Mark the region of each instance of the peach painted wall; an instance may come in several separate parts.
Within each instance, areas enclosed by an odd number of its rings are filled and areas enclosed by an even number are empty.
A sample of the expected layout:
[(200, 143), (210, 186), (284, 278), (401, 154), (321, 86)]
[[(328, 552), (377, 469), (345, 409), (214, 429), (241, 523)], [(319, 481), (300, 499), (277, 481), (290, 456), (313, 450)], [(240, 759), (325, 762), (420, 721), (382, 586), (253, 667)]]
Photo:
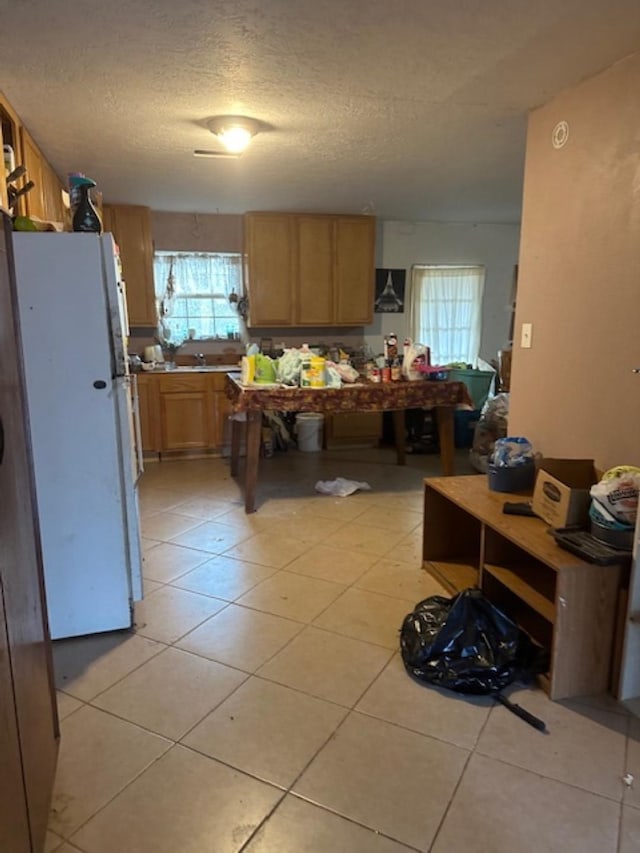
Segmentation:
[[(598, 466), (605, 469), (617, 464), (640, 464), (640, 376), (630, 372), (640, 365), (640, 108), (640, 54), (635, 54), (567, 91), (531, 114), (528, 128), (509, 426), (510, 434), (526, 435), (545, 456), (594, 458)], [(552, 132), (559, 121), (568, 122), (569, 139), (561, 149), (552, 147)], [(521, 323), (533, 323), (532, 348), (520, 349)]]

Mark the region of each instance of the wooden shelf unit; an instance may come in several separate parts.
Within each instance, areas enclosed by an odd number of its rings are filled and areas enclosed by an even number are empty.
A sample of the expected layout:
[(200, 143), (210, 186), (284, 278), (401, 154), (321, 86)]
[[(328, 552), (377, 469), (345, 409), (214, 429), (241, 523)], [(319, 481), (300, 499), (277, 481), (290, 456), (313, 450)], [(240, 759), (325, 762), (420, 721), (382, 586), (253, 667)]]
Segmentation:
[(558, 547), (548, 532), (548, 527), (541, 519), (503, 514), (502, 509), (505, 502), (523, 501), (523, 496), (489, 491), (485, 475), (429, 478), (425, 480), (423, 551), (423, 567), (453, 594), (472, 586), (480, 587), (487, 597), (505, 612), (550, 653), (550, 671), (541, 681), (552, 699), (599, 693), (611, 688), (612, 654), (618, 596), (626, 571), (624, 565), (600, 566), (589, 563)]

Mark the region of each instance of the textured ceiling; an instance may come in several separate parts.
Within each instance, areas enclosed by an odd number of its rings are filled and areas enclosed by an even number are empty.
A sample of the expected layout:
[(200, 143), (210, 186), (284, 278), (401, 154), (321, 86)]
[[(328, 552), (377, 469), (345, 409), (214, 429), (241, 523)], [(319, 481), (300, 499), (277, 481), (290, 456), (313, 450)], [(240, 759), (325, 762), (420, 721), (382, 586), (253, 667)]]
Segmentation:
[[(640, 42), (640, 2), (634, 0), (314, 0), (35, 0), (0, 0), (4, 39), (0, 59), (0, 87), (60, 175), (81, 170), (96, 180), (107, 201), (150, 205), (155, 210), (239, 213), (253, 208), (327, 212), (370, 212), (383, 219), (513, 222), (519, 221), (527, 111), (638, 49)], [(193, 157), (193, 149), (216, 149), (216, 142), (203, 123), (210, 116), (229, 113), (249, 115), (264, 123), (264, 129), (240, 159), (201, 159)]]

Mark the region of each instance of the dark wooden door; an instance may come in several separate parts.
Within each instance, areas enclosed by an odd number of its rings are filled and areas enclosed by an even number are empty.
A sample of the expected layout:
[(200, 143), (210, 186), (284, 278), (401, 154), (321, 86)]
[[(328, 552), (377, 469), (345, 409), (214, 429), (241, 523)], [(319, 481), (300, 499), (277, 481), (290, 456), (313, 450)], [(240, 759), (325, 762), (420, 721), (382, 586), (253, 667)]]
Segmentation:
[(46, 615), (42, 566), (34, 494), (34, 486), (16, 312), (15, 284), (11, 254), (10, 221), (4, 214), (0, 219), (0, 498), (2, 505), (0, 516), (0, 850), (15, 853), (38, 853), (43, 849), (56, 761), (59, 734), (52, 673), (51, 650)]

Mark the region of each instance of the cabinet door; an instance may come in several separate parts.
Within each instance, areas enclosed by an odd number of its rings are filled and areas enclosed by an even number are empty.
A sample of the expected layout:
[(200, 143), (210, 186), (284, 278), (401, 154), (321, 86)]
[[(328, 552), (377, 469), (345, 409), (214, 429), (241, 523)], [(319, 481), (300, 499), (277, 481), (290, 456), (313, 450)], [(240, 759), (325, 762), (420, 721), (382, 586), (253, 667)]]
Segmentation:
[(161, 411), (162, 451), (208, 448), (211, 431), (210, 427), (209, 394), (200, 391), (164, 394), (160, 397)]
[(51, 221), (64, 223), (67, 216), (67, 212), (64, 207), (62, 199), (62, 191), (64, 187), (62, 183), (51, 166), (46, 160), (42, 160), (41, 164), (43, 185), (44, 207), (45, 218)]
[(27, 179), (34, 182), (34, 186), (24, 197), (24, 207), (26, 215), (46, 219), (45, 208), (44, 182), (41, 153), (26, 128), (21, 127), (20, 132), (22, 148), (22, 161), (27, 171)]
[(219, 391), (212, 394), (212, 404), (213, 412), (211, 446), (216, 449), (221, 449), (224, 443), (225, 429), (227, 419), (231, 413), (231, 404), (224, 393)]
[(375, 219), (371, 217), (336, 217), (335, 236), (335, 281), (336, 303), (335, 323), (343, 325), (363, 325), (371, 323), (373, 319), (374, 282), (375, 272)]
[(260, 326), (288, 326), (293, 324), (295, 315), (293, 300), (293, 267), (295, 256), (293, 244), (293, 222), (291, 216), (284, 214), (250, 214), (245, 215), (245, 247), (247, 267), (247, 290), (249, 297), (249, 325), (253, 327)]
[[(0, 140), (3, 145), (8, 145), (12, 147), (15, 158), (16, 166), (22, 162), (21, 149), (19, 137), (19, 129), (20, 121), (17, 115), (1, 92), (0, 93)], [(8, 200), (6, 184), (4, 178), (0, 182), (0, 206), (7, 207)], [(24, 204), (24, 199), (18, 202), (18, 207)], [(4, 177), (5, 173), (3, 170), (2, 174)], [(14, 213), (18, 212), (17, 208)]]
[(10, 651), (8, 643), (6, 617), (2, 585), (0, 581), (0, 736), (2, 743), (0, 754), (0, 835), (7, 849), (20, 853), (31, 853), (27, 807), (23, 786), (23, 778), (18, 728), (14, 703), (14, 690), (11, 670)]
[(231, 405), (225, 393), (225, 389), (227, 381), (226, 374), (222, 373), (209, 374), (209, 389), (211, 405), (211, 419), (210, 424), (211, 428), (210, 443), (210, 447), (218, 450), (222, 448), (224, 442), (226, 421), (231, 411)]
[(382, 412), (364, 412), (360, 413), (349, 413), (332, 415), (326, 419), (326, 442), (327, 448), (346, 446), (377, 446), (382, 430)]
[(137, 375), (138, 401), (142, 447), (143, 451), (156, 452), (160, 449), (158, 437), (159, 411), (159, 404), (158, 385), (156, 378)]
[(297, 253), (297, 273), (296, 277), (297, 291), (297, 322), (302, 325), (331, 325), (334, 321), (334, 254), (333, 249), (334, 227), (334, 218), (329, 216), (301, 216), (296, 219)]
[(129, 322), (131, 326), (157, 326), (153, 272), (153, 246), (151, 226), (151, 215), (149, 207), (130, 205), (105, 205), (103, 209), (103, 230), (112, 232), (119, 248), (126, 288)]
[(52, 167), (44, 157), (26, 129), (22, 127), (20, 131), (22, 144), (23, 162), (27, 170), (27, 179), (34, 181), (35, 187), (26, 194), (24, 205), (28, 215), (51, 221), (64, 223), (66, 216), (61, 193), (64, 187)]
[(21, 346), (17, 338), (16, 285), (8, 255), (11, 224), (4, 215), (0, 220), (0, 492), (3, 501), (0, 519), (0, 763), (0, 850), (8, 852), (43, 850), (57, 756), (58, 726), (47, 615), (28, 416), (26, 410)]

